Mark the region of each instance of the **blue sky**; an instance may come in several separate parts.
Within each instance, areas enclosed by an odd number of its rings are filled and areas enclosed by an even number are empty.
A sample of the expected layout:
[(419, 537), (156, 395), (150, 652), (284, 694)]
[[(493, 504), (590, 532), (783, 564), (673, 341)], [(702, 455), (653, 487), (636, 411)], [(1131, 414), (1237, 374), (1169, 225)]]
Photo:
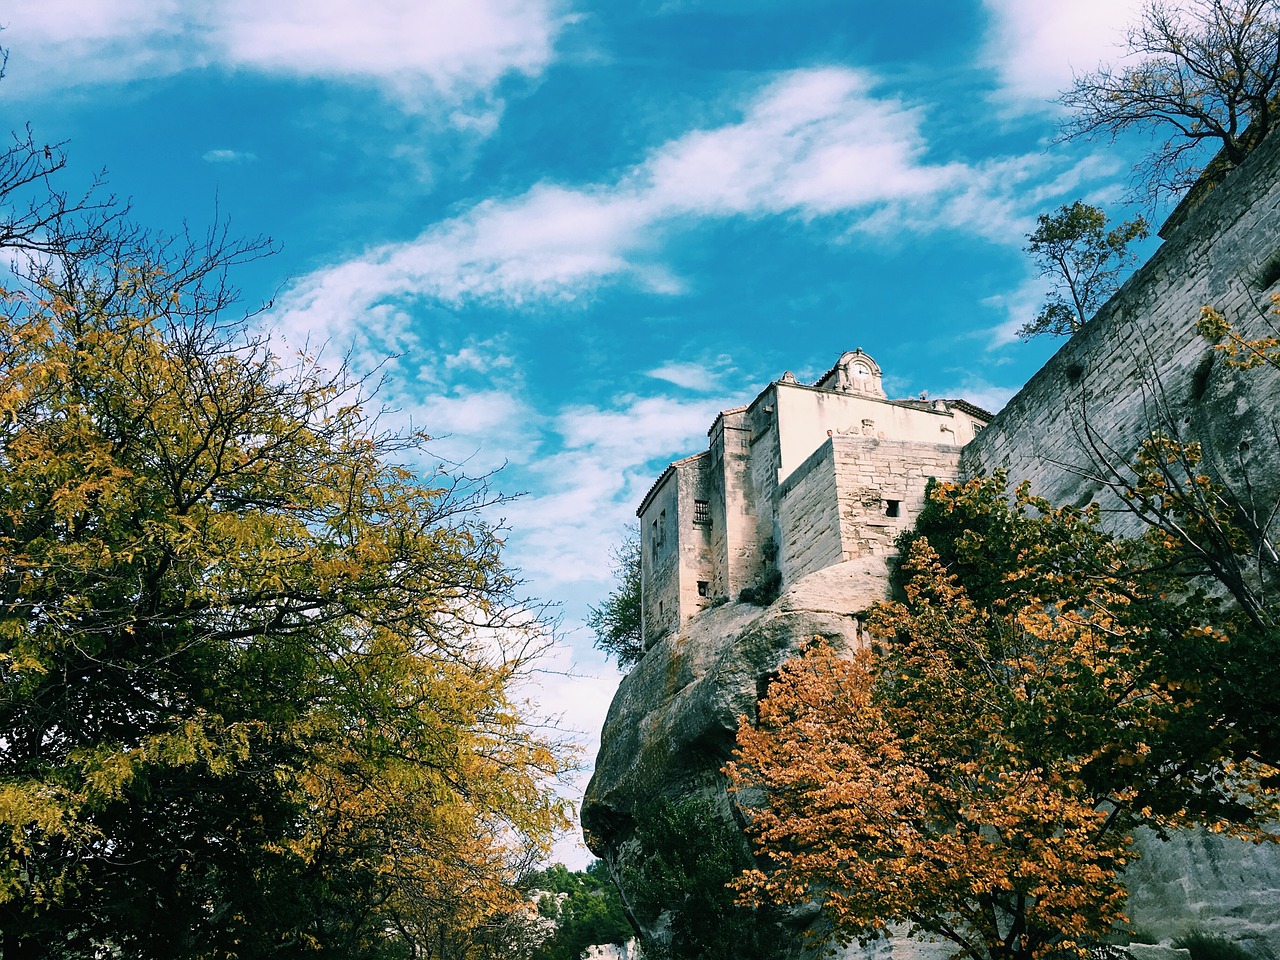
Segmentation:
[[(1122, 199), (1140, 142), (1055, 145), (1055, 95), (1077, 70), (1111, 59), (1137, 3), (1118, 0), (789, 0), (661, 0), (605, 3), (570, 0), (8, 0), (0, 9), (10, 60), (0, 93), (10, 128), (31, 121), (38, 140), (68, 141), (74, 179), (102, 169), (142, 222), (163, 229), (228, 217), (238, 234), (270, 234), (283, 250), (237, 275), (248, 302), (275, 301), (264, 320), (289, 344), (324, 343), (365, 370), (385, 362), (390, 421), (413, 423), (440, 437), (435, 451), (480, 472), (504, 465), (496, 485), (525, 495), (508, 508), (508, 559), (523, 570), (533, 594), (562, 605), (562, 642), (533, 696), (581, 734), (589, 758), (618, 675), (593, 649), (580, 617), (609, 589), (608, 552), (665, 462), (703, 448), (714, 412), (747, 400), (788, 369), (812, 379), (845, 350), (860, 346), (880, 362), (889, 394), (961, 397), (996, 410), (1054, 350), (1054, 342), (1018, 343), (1012, 332), (1035, 312), (1045, 289), (1021, 250), (1036, 215), (1081, 197), (1128, 218)], [(586, 855), (568, 843), (559, 852), (572, 863)]]

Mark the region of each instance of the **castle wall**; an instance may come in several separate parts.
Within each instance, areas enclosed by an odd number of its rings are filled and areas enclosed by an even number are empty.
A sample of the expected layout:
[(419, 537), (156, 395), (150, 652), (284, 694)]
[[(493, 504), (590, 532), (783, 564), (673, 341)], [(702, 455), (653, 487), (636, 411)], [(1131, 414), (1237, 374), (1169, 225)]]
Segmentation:
[(829, 439), (792, 473), (779, 488), (777, 508), (781, 532), (777, 563), (784, 582), (788, 584), (808, 574), (840, 562), (844, 559), (841, 532), (840, 504), (838, 498), (833, 442)]
[(751, 469), (751, 437), (745, 409), (723, 412), (711, 432), (708, 490), (712, 513), (711, 541), (714, 560), (711, 589), (713, 598), (736, 597), (753, 578), (759, 547), (755, 506), (757, 499)]
[(893, 552), (894, 543), (901, 532), (911, 527), (924, 505), (928, 479), (951, 480), (958, 476), (961, 451), (959, 447), (936, 443), (908, 442), (836, 435), (832, 439), (834, 455), (843, 561), (871, 555), (884, 556)]
[(1082, 504), (1097, 498), (1118, 530), (1134, 533), (1136, 525), (1098, 480), (1107, 460), (1119, 465), (1130, 462), (1141, 440), (1158, 427), (1205, 443), (1208, 460), (1221, 478), (1241, 489), (1247, 476), (1255, 497), (1264, 505), (1280, 500), (1280, 373), (1270, 368), (1239, 372), (1226, 367), (1194, 329), (1202, 305), (1213, 304), (1250, 337), (1272, 332), (1259, 308), (1280, 288), (1280, 137), (1270, 137), (1200, 205), (1087, 326), (1070, 339), (963, 452), (962, 467), (967, 476), (1004, 466), (1013, 481), (1031, 479), (1033, 491), (1054, 501)]
[(828, 440), (778, 486), (777, 513), (780, 531), (778, 566), (786, 586), (813, 572), (841, 562), (869, 556), (891, 555), (898, 535), (910, 527), (923, 507), (928, 479), (953, 480), (958, 476), (961, 449), (945, 444), (895, 441), (837, 434)]
[(756, 549), (742, 566), (743, 586), (749, 586), (757, 582), (776, 563), (781, 535), (780, 526), (774, 511), (781, 466), (781, 443), (776, 404), (779, 384), (773, 384), (762, 393), (747, 411), (746, 421), (750, 428), (750, 464), (749, 479), (753, 496), (753, 535)]
[(675, 527), (678, 510), (678, 481), (677, 472), (674, 466), (665, 473), (647, 499), (646, 505), (640, 516), (641, 560), (642, 629), (646, 647), (677, 626), (679, 622), (679, 553)]
[(797, 384), (777, 383), (775, 387), (777, 417), (781, 439), (779, 465), (782, 479), (786, 477), (809, 457), (826, 439), (829, 433), (893, 439), (898, 441), (961, 446), (974, 438), (977, 421), (966, 413), (948, 408), (943, 401), (908, 406), (864, 395), (832, 393)]
[(679, 463), (676, 470), (677, 498), (675, 529), (678, 542), (679, 577), (677, 587), (677, 622), (682, 623), (710, 605), (714, 563), (711, 534), (712, 530), (708, 486), (711, 458), (708, 452)]

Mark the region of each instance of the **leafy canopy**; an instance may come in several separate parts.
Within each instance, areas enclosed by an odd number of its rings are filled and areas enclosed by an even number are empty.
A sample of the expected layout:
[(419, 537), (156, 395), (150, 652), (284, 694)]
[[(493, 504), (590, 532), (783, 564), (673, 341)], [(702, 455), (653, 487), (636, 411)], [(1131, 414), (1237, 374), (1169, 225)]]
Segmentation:
[(1145, 220), (1139, 217), (1108, 230), (1108, 219), (1100, 208), (1076, 200), (1052, 214), (1039, 214), (1036, 229), (1029, 235), (1026, 250), (1038, 267), (1040, 276), (1052, 280), (1052, 290), (1037, 316), (1019, 329), (1019, 335), (1026, 341), (1040, 335), (1067, 336), (1083, 327), (1119, 286), (1122, 274), (1134, 264), (1137, 256), (1128, 249), (1130, 243), (1147, 238), (1149, 230)]
[(140, 956), (392, 956), (476, 928), (517, 901), (515, 877), (566, 820), (551, 787), (567, 761), (563, 749), (526, 727), (509, 691), (538, 649), (543, 628), (518, 600), (516, 582), (500, 561), (498, 538), (477, 511), (493, 499), (482, 485), (434, 471), (422, 477), (406, 464), (421, 459), (424, 437), (383, 433), (363, 408), (360, 384), (305, 355), (283, 357), (226, 313), (233, 298), (224, 271), (256, 250), (213, 235), (207, 243), (164, 243), (126, 232), (88, 255), (71, 244), (28, 266), (25, 280), (0, 291), (0, 916), (4, 957), (90, 957), (113, 951)]
[(1217, 701), (1183, 685), (1168, 669), (1179, 658), (1223, 641), (1205, 621), (1215, 606), (1205, 598), (1169, 593), (1170, 581), (1154, 571), (1152, 544), (1118, 540), (1099, 530), (1097, 509), (1053, 508), (1020, 488), (1011, 507), (999, 476), (933, 488), (926, 525), (942, 545), (945, 562), (924, 535), (914, 538), (898, 576), (905, 600), (878, 606), (869, 621), (878, 646), (847, 659), (816, 642), (785, 667), (761, 704), (757, 726), (742, 720), (730, 780), (751, 805), (749, 830), (765, 866), (746, 872), (738, 885), (746, 903), (821, 903), (833, 936), (842, 942), (877, 937), (895, 923), (954, 943), (957, 954), (978, 960), (1078, 953), (1124, 918), (1120, 870), (1132, 857), (1131, 830), (1140, 823), (1162, 829), (1196, 822), (1261, 838), (1277, 798), (1257, 785), (1266, 768), (1233, 757), (1231, 724)]
[(614, 548), (612, 570), (615, 586), (600, 604), (589, 608), (586, 624), (595, 634), (595, 647), (614, 657), (620, 669), (625, 670), (639, 662), (644, 653), (644, 641), (642, 633), (641, 580), (641, 544), (638, 530), (632, 529), (624, 540)]

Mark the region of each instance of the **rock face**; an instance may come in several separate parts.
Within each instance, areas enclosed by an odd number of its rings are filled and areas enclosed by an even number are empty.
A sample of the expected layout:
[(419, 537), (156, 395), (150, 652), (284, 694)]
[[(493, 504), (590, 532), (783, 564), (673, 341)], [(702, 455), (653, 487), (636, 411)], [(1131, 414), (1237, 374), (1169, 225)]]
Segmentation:
[[(883, 558), (870, 558), (832, 566), (800, 581), (767, 609), (732, 602), (708, 610), (651, 648), (621, 684), (608, 712), (594, 774), (583, 803), (582, 821), (589, 847), (618, 875), (627, 858), (637, 812), (661, 798), (710, 797), (729, 814), (721, 768), (730, 758), (740, 714), (753, 715), (767, 679), (811, 637), (819, 636), (844, 649), (857, 644), (861, 627), (856, 614), (884, 597), (888, 574)], [(779, 957), (791, 955), (787, 946), (780, 945)]]

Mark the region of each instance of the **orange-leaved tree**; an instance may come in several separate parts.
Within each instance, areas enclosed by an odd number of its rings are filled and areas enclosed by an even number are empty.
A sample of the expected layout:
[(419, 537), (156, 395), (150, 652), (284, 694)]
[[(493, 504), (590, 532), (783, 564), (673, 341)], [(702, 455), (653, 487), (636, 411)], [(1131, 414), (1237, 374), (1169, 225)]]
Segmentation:
[(1232, 761), (1210, 706), (1168, 677), (1156, 640), (1183, 647), (1217, 639), (1201, 616), (1214, 606), (1194, 597), (1173, 598), (1149, 565), (1151, 545), (1114, 539), (1098, 529), (1096, 510), (1055, 509), (1020, 490), (1012, 507), (1005, 502), (1002, 476), (933, 489), (933, 510), (954, 525), (948, 564), (975, 580), (972, 594), (922, 536), (909, 545), (902, 568), (905, 601), (880, 605), (869, 620), (877, 646), (847, 660), (823, 644), (810, 645), (771, 686), (754, 725), (743, 720), (730, 779), (745, 801), (762, 866), (740, 880), (741, 895), (750, 903), (821, 902), (831, 935), (842, 942), (877, 937), (894, 925), (953, 942), (959, 956), (1018, 960), (1081, 950), (1124, 918), (1121, 870), (1133, 855), (1130, 831), (1141, 822), (1162, 828), (1199, 821), (1257, 837), (1276, 800), (1255, 788), (1260, 770)]

